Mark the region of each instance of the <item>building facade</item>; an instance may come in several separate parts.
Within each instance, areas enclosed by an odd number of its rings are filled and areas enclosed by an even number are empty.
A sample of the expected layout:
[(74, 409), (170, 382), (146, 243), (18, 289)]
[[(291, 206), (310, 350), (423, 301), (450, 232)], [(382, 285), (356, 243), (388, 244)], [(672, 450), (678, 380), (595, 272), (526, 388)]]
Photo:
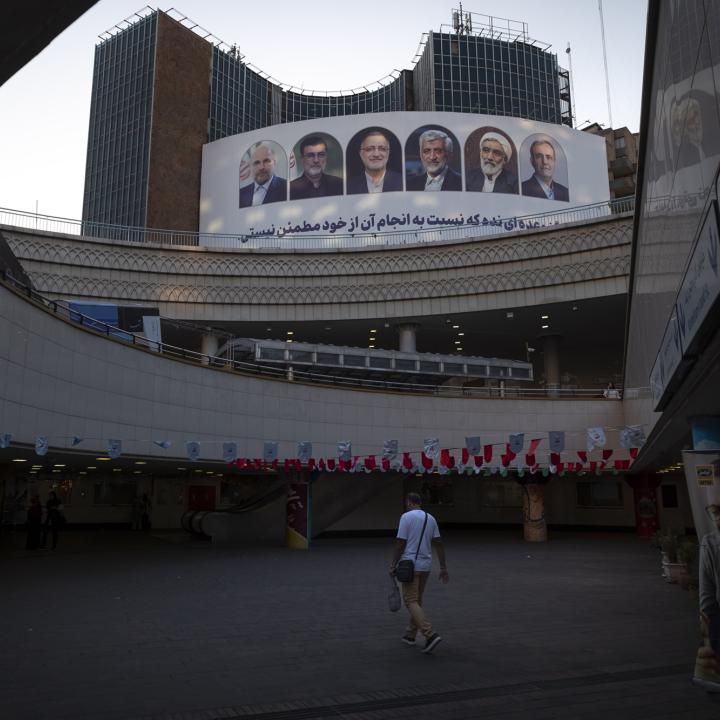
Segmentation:
[(550, 123), (571, 125), (569, 78), (547, 46), (532, 44), (523, 23), (520, 34), (496, 31), (489, 37), (480, 24), (475, 31), (429, 32), (414, 69), (397, 72), (373, 89), (337, 94), (305, 92), (281, 85), (244, 61), (236, 49), (211, 42), (160, 10), (149, 13), (118, 33), (104, 39), (96, 46), (83, 205), (83, 222), (197, 231), (202, 144), (233, 135), (277, 124), (317, 118), (408, 110), (475, 113), (524, 118)]
[(633, 133), (626, 127), (616, 129), (603, 127), (596, 122), (583, 129), (585, 131), (605, 138), (610, 196), (614, 199), (634, 196), (636, 191), (639, 146), (640, 140), (639, 133)]

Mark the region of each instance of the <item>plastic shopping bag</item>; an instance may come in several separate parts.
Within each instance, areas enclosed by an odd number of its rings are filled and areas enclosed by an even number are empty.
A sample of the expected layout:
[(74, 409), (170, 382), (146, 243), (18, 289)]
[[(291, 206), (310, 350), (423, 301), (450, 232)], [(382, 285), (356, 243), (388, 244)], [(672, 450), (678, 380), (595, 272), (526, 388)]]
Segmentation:
[(388, 604), (390, 612), (397, 612), (401, 606), (401, 599), (399, 587), (394, 578), (390, 577), (390, 586), (388, 594)]

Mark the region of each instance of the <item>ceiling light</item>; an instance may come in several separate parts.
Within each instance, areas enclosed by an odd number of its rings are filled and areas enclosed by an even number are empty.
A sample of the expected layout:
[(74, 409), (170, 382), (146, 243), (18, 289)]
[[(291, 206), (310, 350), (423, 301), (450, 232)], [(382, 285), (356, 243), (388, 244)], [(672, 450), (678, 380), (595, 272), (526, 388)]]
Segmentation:
[(458, 337), (461, 337), (465, 335), (465, 333), (463, 332), (459, 332), (458, 335)]
[(266, 330), (266, 332), (268, 332), (272, 331), (272, 328), (271, 327), (267, 327)]
[(293, 340), (289, 338), (289, 339), (286, 340), (287, 343), (292, 343), (293, 341)]
[(549, 319), (549, 315), (541, 315), (541, 319)]
[(23, 458), (14, 458), (12, 461), (12, 462), (21, 463), (27, 462), (27, 460)]
[(63, 468), (67, 466), (64, 464), (54, 464), (53, 467), (58, 468)]
[(96, 466), (87, 466), (87, 470), (92, 470), (96, 469)]
[(541, 326), (541, 329), (548, 329), (549, 327), (549, 325), (547, 324), (545, 324)]
[(371, 344), (372, 345), (367, 346), (371, 349), (374, 349), (375, 347), (375, 346)]
[(576, 311), (578, 310), (578, 306), (577, 305), (573, 305), (571, 309), (572, 311)]
[(332, 329), (331, 326), (327, 326), (324, 328), (326, 331), (330, 331)]
[(294, 335), (294, 331), (287, 331), (287, 335)]
[(120, 468), (113, 468), (113, 472), (122, 472), (122, 469)]
[(109, 461), (112, 459), (109, 457), (96, 457), (95, 460), (98, 461)]
[(87, 472), (85, 471), (79, 471), (78, 475), (87, 475)]
[(460, 345), (461, 343), (461, 341), (457, 340), (458, 341), (454, 341), (454, 342), (456, 345)]
[(135, 461), (134, 465), (145, 465), (147, 464), (146, 461)]
[(458, 325), (453, 325), (453, 327), (452, 325), (453, 329), (459, 329), (460, 326)]
[(183, 471), (187, 470), (187, 468), (183, 467), (177, 467), (176, 470)]
[(378, 331), (375, 329), (370, 329), (371, 334), (372, 333), (376, 333)]
[(52, 473), (59, 473), (62, 471), (58, 469), (55, 470), (52, 470)]
[(514, 313), (512, 311), (508, 311), (507, 313), (506, 311), (506, 318), (512, 318), (514, 317)]
[(133, 474), (142, 474), (143, 471), (139, 470), (135, 470), (134, 472), (133, 470)]
[(456, 350), (458, 351), (462, 351), (463, 348), (461, 347), (457, 347)]

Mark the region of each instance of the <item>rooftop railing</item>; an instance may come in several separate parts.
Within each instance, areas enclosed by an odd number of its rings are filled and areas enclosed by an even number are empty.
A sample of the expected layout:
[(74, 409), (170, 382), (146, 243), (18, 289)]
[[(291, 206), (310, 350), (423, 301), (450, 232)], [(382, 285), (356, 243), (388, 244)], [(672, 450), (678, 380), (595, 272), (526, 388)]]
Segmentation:
[(606, 218), (633, 212), (635, 207), (634, 196), (555, 211), (509, 218), (475, 216), (428, 228), (410, 231), (362, 232), (341, 235), (327, 234), (300, 235), (292, 229), (279, 229), (275, 235), (215, 234), (114, 225), (75, 220), (8, 209), (0, 207), (0, 225), (58, 234), (73, 235), (90, 240), (96, 239), (143, 244), (156, 244), (224, 250), (264, 249), (277, 251), (325, 249), (386, 247), (487, 237), (527, 230), (539, 229)]

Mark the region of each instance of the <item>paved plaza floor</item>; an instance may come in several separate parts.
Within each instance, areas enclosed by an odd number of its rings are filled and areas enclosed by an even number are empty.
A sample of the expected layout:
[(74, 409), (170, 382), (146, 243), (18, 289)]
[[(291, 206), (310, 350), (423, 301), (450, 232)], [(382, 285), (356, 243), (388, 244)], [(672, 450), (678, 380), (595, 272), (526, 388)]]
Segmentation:
[(223, 547), (189, 540), (179, 534), (67, 531), (56, 550), (24, 551), (22, 533), (4, 533), (0, 546), (0, 715), (3, 719), (208, 720), (219, 717), (246, 720), (354, 719), (577, 718), (717, 720), (720, 716), (720, 698), (700, 692), (690, 681), (698, 641), (697, 596), (661, 580), (659, 552), (629, 533), (554, 532), (546, 545), (526, 544), (518, 530), (448, 531), (445, 536), (451, 582), (444, 587), (434, 576), (427, 589), (425, 607), (443, 641), (432, 655), (400, 643), (407, 612), (389, 613), (386, 601), (392, 538), (327, 539), (316, 541), (309, 553), (276, 547)]

